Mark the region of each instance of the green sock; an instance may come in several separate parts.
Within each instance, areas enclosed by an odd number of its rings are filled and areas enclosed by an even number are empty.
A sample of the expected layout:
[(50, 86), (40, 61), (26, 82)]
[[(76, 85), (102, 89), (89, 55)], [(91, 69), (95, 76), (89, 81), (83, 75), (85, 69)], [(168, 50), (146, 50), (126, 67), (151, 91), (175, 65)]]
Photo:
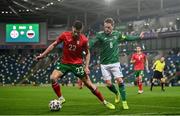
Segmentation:
[(121, 97), (122, 101), (126, 101), (126, 94), (125, 87), (124, 83), (120, 83), (122, 84), (119, 84), (119, 90)]
[(107, 86), (108, 89), (115, 94), (119, 93), (118, 92), (115, 86), (114, 85), (113, 83), (111, 86)]

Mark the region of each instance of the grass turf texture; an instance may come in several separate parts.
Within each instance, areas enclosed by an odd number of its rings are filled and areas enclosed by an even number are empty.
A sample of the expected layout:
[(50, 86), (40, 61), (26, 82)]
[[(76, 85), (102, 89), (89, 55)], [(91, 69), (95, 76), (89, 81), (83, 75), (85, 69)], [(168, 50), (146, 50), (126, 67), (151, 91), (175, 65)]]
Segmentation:
[[(4, 87), (0, 86), (0, 115), (22, 115), (20, 114), (27, 115), (65, 115), (63, 114), (70, 115), (97, 115), (95, 114), (102, 115), (126, 115), (133, 114), (131, 115), (138, 114), (136, 115), (143, 114), (151, 115), (156, 114), (180, 114), (180, 87), (167, 87), (165, 92), (161, 92), (159, 87), (154, 87), (152, 93), (149, 89), (149, 87), (145, 87), (143, 94), (137, 94), (137, 87), (127, 87), (128, 105), (129, 103), (130, 110), (123, 110), (121, 103), (115, 105), (117, 109), (113, 110), (110, 110), (103, 106), (93, 94), (86, 88), (80, 90), (76, 87), (62, 87), (62, 91), (65, 98), (66, 102), (61, 110), (57, 112), (51, 112), (48, 108), (49, 101), (56, 97), (51, 87), (47, 87), (21, 86), (6, 86)], [(105, 87), (99, 87), (99, 90), (102, 92), (106, 99), (114, 104), (114, 95)]]

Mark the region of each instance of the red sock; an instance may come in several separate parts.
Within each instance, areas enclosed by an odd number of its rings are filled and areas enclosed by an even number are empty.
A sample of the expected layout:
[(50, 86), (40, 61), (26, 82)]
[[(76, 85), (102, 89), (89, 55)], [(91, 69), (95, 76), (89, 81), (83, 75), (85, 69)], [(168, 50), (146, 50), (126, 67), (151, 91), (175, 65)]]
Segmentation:
[(137, 81), (137, 83), (138, 87), (141, 92), (143, 86), (142, 83), (142, 82), (139, 78)]
[(61, 92), (60, 85), (59, 86), (58, 82), (56, 82), (52, 84), (52, 87), (57, 96), (60, 97), (61, 96)]
[(92, 91), (93, 94), (98, 97), (98, 98), (102, 103), (104, 100), (104, 98), (98, 89), (97, 87), (94, 91)]
[(139, 82), (139, 90), (143, 91), (141, 90), (143, 90), (143, 86), (142, 82)]

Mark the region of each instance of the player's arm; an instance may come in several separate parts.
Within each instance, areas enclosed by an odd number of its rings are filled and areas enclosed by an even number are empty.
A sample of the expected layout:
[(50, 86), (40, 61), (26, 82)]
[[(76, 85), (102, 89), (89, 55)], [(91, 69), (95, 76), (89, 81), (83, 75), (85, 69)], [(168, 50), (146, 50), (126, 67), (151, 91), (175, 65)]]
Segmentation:
[(148, 73), (149, 71), (149, 64), (148, 59), (149, 58), (145, 57), (146, 69)]
[(161, 78), (161, 82), (164, 83), (165, 83), (167, 78), (166, 71), (167, 66), (166, 63), (162, 72), (163, 78)]
[(91, 38), (89, 41), (89, 45), (91, 49), (95, 44), (97, 41), (97, 39), (96, 38)]
[(135, 62), (136, 61), (132, 59), (131, 58), (130, 63), (134, 64)]
[(36, 57), (36, 60), (42, 59), (43, 58), (47, 55), (60, 43), (64, 40), (65, 36), (65, 34), (63, 33), (61, 34), (60, 34), (58, 38), (57, 38), (55, 42), (54, 42), (50, 45), (49, 46), (43, 53)]
[(89, 39), (89, 48), (92, 48), (99, 40), (100, 42), (101, 36), (101, 32), (97, 33), (95, 37)]
[(89, 74), (90, 72), (89, 68), (90, 58), (90, 54), (89, 45), (90, 47), (89, 42), (87, 38), (87, 41), (84, 42), (83, 49), (85, 52), (85, 70), (86, 74)]
[(56, 41), (54, 42), (49, 46), (48, 47), (45, 51), (38, 56), (37, 55), (36, 60), (42, 59), (43, 58), (51, 52), (58, 44), (58, 42)]
[(119, 36), (121, 42), (122, 41), (131, 41), (138, 40), (142, 37), (138, 36), (135, 36), (129, 35), (120, 34), (120, 38)]
[(134, 56), (133, 54), (130, 61), (130, 63), (134, 64), (135, 63)]
[(165, 74), (167, 70), (167, 66), (166, 63), (163, 69), (163, 73), (162, 71), (163, 77), (164, 77), (167, 75)]
[(89, 68), (90, 58), (90, 53), (89, 49), (86, 50), (85, 63), (85, 70), (86, 74), (89, 74), (90, 72)]
[(153, 64), (152, 69), (154, 70), (156, 66), (157, 62), (157, 61)]

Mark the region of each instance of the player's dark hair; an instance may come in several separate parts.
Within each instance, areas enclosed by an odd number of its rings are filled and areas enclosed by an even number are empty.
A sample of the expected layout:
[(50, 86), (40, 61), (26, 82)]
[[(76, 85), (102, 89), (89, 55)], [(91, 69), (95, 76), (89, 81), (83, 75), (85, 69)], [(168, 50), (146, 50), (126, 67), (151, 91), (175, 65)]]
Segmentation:
[(139, 45), (136, 45), (136, 49), (138, 47), (143, 48)]
[(115, 23), (113, 19), (114, 18), (106, 18), (104, 21), (104, 23), (109, 23), (113, 26), (114, 26), (114, 22)]
[(83, 26), (82, 22), (78, 20), (77, 20), (73, 23), (73, 27), (77, 29), (77, 30), (81, 30)]

